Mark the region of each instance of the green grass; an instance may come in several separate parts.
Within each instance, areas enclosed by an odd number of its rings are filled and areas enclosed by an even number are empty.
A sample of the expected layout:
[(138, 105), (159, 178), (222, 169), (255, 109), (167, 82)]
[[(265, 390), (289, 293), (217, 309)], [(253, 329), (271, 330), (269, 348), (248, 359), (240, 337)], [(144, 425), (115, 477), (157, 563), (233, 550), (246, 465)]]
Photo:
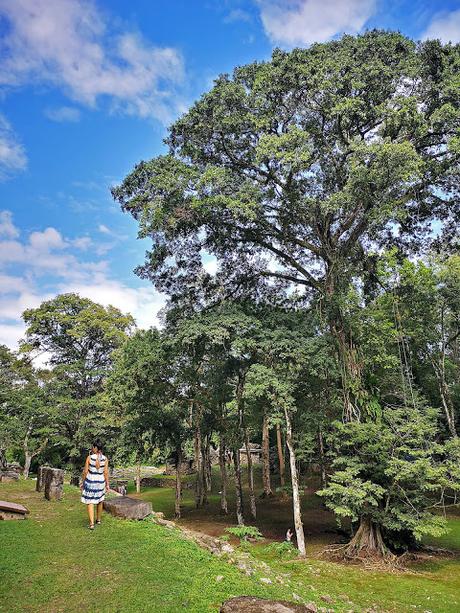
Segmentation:
[[(249, 578), (225, 560), (216, 558), (181, 538), (176, 531), (161, 527), (148, 520), (141, 522), (124, 521), (104, 514), (103, 524), (92, 533), (87, 528), (85, 509), (80, 502), (77, 488), (66, 486), (62, 502), (48, 502), (34, 491), (34, 482), (21, 482), (0, 485), (0, 498), (25, 503), (31, 510), (30, 518), (25, 521), (0, 522), (0, 611), (7, 613), (32, 612), (85, 612), (93, 609), (109, 613), (177, 612), (183, 610), (195, 612), (217, 611), (224, 600), (234, 595), (249, 594), (293, 600), (294, 594), (335, 611), (363, 612), (372, 607), (379, 611), (431, 611), (435, 613), (453, 613), (460, 610), (460, 517), (452, 517), (449, 521), (452, 532), (435, 543), (459, 551), (458, 555), (450, 558), (433, 557), (412, 567), (410, 572), (397, 574), (319, 560), (317, 553), (320, 544), (331, 540), (331, 534), (321, 537), (319, 527), (310, 525), (311, 521), (320, 522), (322, 516), (315, 497), (309, 496), (305, 518), (309, 555), (307, 561), (284, 560), (265, 543), (243, 546), (252, 560), (270, 565)], [(193, 510), (193, 492), (186, 490), (184, 496), (185, 522), (221, 532), (234, 520), (220, 518), (220, 523), (213, 525), (214, 517), (218, 517), (218, 496), (213, 496), (206, 512)], [(260, 505), (261, 514), (257, 524), (263, 533), (270, 530), (270, 522), (276, 519), (274, 533), (289, 520), (289, 504), (275, 499)], [(156, 511), (172, 512), (174, 492), (166, 488), (153, 488), (140, 495), (151, 500)], [(274, 584), (266, 585), (259, 582), (262, 576), (271, 578)], [(333, 604), (322, 602), (321, 595), (332, 596)], [(221, 582), (215, 581), (218, 575), (225, 577)], [(323, 526), (331, 519), (326, 515)]]

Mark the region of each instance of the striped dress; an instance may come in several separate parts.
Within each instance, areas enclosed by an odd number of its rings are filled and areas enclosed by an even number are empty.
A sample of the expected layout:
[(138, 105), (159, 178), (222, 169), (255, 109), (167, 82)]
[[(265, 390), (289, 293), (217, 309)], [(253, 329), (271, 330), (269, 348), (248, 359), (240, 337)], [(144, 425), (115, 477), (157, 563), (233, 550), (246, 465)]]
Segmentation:
[[(100, 454), (92, 454), (88, 457), (90, 458), (88, 472), (84, 482), (81, 498), (81, 502), (87, 504), (98, 504), (104, 500), (105, 494), (105, 480), (104, 471), (107, 459), (101, 452)], [(99, 469), (96, 466), (97, 455), (99, 455)]]

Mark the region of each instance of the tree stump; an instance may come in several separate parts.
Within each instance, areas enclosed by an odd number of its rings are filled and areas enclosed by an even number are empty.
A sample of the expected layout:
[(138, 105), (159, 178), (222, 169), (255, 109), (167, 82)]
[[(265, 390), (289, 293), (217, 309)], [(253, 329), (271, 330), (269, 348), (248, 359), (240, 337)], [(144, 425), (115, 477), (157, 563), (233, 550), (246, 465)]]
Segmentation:
[(42, 473), (42, 477), (44, 488), (44, 495), (47, 500), (59, 500), (62, 498), (64, 478), (64, 470), (60, 469), (53, 468), (47, 467), (43, 467)]

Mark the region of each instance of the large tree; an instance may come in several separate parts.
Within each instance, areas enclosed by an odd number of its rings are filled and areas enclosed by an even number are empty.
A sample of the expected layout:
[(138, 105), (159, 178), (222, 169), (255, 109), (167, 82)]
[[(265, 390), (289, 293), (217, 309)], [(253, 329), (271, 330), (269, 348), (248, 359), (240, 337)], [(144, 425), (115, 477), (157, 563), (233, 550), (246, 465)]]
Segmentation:
[(48, 387), (48, 392), (59, 411), (61, 440), (68, 460), (73, 465), (80, 463), (89, 443), (88, 438), (103, 432), (104, 426), (98, 401), (98, 396), (102, 391), (102, 384), (111, 367), (113, 351), (123, 343), (134, 324), (134, 319), (111, 306), (106, 307), (74, 294), (62, 294), (51, 300), (43, 302), (38, 308), (26, 310), (23, 315), (27, 328), (21, 351), (34, 355), (44, 353), (53, 369), (53, 376)]
[[(334, 336), (342, 367), (345, 420), (360, 419), (355, 394), (362, 386), (357, 351), (342, 312), (341, 297), (353, 276), (373, 267), (370, 248), (394, 243), (402, 250), (417, 250), (431, 241), (431, 221), (445, 222), (445, 240), (452, 238), (452, 229), (459, 218), (460, 100), (460, 47), (429, 41), (418, 45), (399, 33), (374, 31), (290, 52), (274, 51), (271, 61), (249, 64), (217, 79), (213, 88), (170, 128), (168, 154), (140, 163), (112, 194), (140, 223), (140, 237), (152, 237), (153, 248), (138, 271), (180, 303), (186, 296), (198, 303), (219, 285), (232, 297), (249, 292), (256, 298), (269, 284), (278, 296), (299, 288), (304, 298), (315, 294), (324, 304), (326, 320)], [(201, 265), (204, 250), (218, 258), (219, 270), (214, 283)]]

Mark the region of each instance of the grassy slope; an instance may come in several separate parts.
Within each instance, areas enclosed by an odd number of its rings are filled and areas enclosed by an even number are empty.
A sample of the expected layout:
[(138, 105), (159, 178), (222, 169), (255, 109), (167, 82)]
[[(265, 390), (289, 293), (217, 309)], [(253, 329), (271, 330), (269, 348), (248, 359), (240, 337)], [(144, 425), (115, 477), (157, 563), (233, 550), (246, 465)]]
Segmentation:
[[(260, 584), (260, 573), (253, 577), (244, 576), (233, 566), (214, 558), (169, 530), (155, 525), (150, 521), (128, 522), (105, 515), (103, 526), (92, 533), (86, 529), (86, 519), (76, 488), (66, 487), (64, 501), (56, 503), (47, 502), (33, 491), (34, 482), (21, 482), (17, 484), (0, 484), (0, 498), (25, 502), (31, 510), (31, 518), (24, 522), (0, 522), (0, 611), (10, 613), (27, 612), (83, 612), (94, 609), (109, 613), (194, 611), (198, 612), (217, 611), (221, 602), (232, 595), (253, 594), (267, 597), (292, 599), (294, 593), (323, 605), (320, 596), (327, 593), (334, 598), (334, 611), (363, 611), (376, 604), (379, 610), (451, 612), (460, 611), (460, 558), (437, 560), (418, 567), (413, 574), (398, 574), (364, 571), (360, 568), (321, 561), (310, 557), (307, 562), (282, 562), (262, 546), (253, 547), (253, 556), (269, 562), (275, 572), (263, 572), (274, 581), (273, 585)], [(173, 490), (153, 489), (142, 495), (152, 500), (156, 509), (168, 512), (173, 500)], [(450, 520), (453, 531), (442, 545), (460, 548), (460, 518)], [(185, 507), (192, 504), (192, 492), (185, 492)], [(286, 585), (276, 584), (275, 577), (283, 574)], [(215, 582), (218, 575), (224, 575), (223, 581)], [(213, 498), (210, 511), (217, 504)]]

